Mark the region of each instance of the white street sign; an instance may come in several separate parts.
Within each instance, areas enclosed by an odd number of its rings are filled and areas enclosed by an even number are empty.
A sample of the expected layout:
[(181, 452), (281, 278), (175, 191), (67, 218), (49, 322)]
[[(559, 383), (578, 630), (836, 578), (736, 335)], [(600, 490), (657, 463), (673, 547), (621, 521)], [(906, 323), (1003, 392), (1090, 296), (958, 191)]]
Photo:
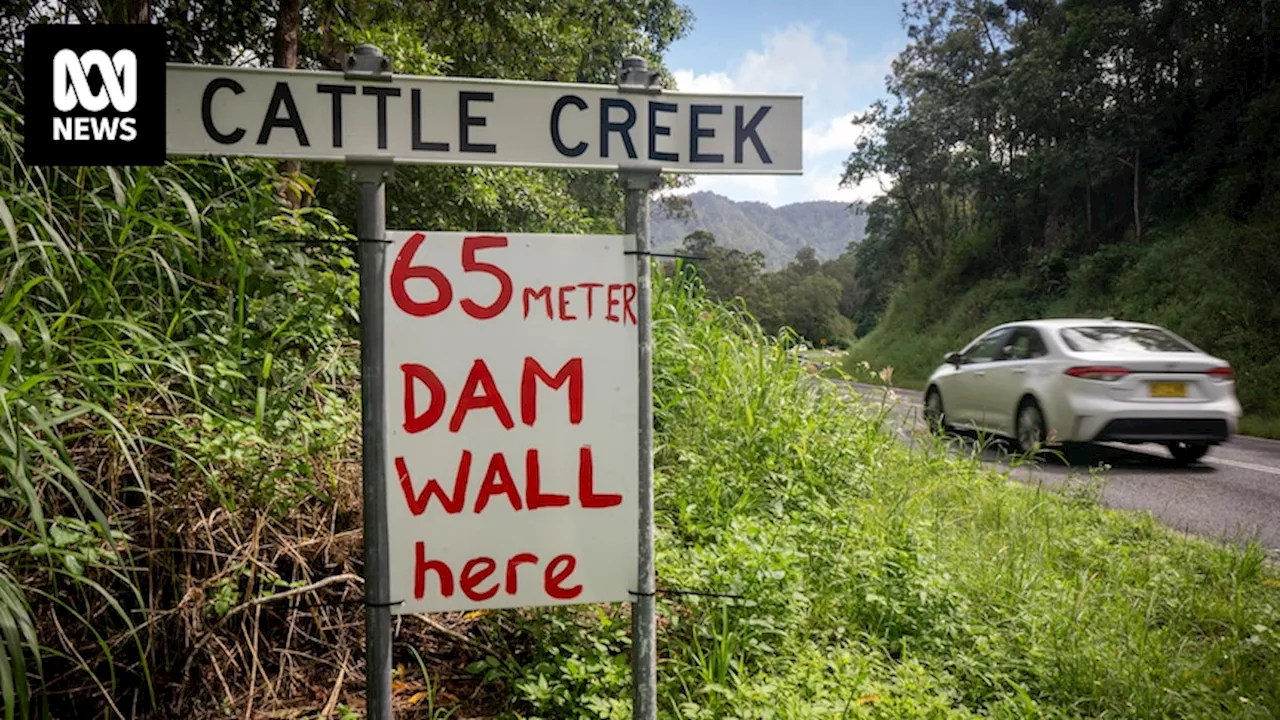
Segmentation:
[[(585, 603), (631, 601), (637, 563), (638, 428), (636, 261), (623, 252), (634, 244), (634, 236), (447, 233), (388, 231), (385, 331), (385, 444), (391, 599), (398, 614)], [(367, 451), (376, 451), (378, 438), (365, 438)]]
[(615, 86), (517, 81), (395, 76), (391, 81), (351, 80), (336, 72), (168, 64), (167, 69), (167, 153), (171, 155), (226, 155), (335, 161), (382, 158), (400, 164), (440, 164), (611, 169), (644, 169), (697, 174), (802, 174), (802, 99), (800, 95), (716, 94), (620, 92)]

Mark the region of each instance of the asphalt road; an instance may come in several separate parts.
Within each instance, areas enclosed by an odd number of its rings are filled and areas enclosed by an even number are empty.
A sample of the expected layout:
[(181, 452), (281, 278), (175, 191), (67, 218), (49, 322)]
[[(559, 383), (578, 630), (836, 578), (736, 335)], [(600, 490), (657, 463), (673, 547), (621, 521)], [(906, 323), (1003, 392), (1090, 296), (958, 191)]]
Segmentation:
[[(1280, 561), (1280, 442), (1241, 436), (1214, 448), (1199, 463), (1189, 466), (1176, 466), (1163, 446), (1104, 444), (1073, 450), (1064, 459), (1053, 456), (1015, 468), (1010, 476), (1019, 481), (1049, 487), (1088, 478), (1090, 468), (1098, 468), (1104, 503), (1113, 508), (1150, 511), (1155, 517), (1177, 530), (1229, 542), (1257, 541), (1275, 560)], [(894, 402), (892, 414), (904, 434), (924, 430), (921, 411), (922, 393), (867, 385), (853, 385), (863, 402)], [(1007, 450), (997, 446), (982, 450), (983, 460), (1009, 471), (1003, 460)], [(970, 452), (979, 448), (972, 437), (959, 443)]]

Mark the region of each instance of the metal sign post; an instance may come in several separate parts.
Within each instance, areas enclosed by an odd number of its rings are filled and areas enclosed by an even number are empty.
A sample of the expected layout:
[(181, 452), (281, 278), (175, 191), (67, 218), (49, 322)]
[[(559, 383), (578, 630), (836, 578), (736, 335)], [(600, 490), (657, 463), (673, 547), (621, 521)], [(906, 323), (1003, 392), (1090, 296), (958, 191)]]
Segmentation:
[[(652, 170), (621, 170), (620, 175), (625, 191), (624, 233), (634, 235), (637, 270), (636, 308), (638, 337), (639, 468), (638, 497), (638, 552), (637, 585), (632, 609), (633, 677), (633, 720), (656, 720), (657, 714), (655, 569), (654, 540), (652, 353), (650, 222), (650, 191), (657, 186), (659, 172)], [(658, 75), (649, 71), (646, 60), (639, 57), (628, 57), (623, 61), (619, 79), (619, 92), (659, 94)]]
[[(366, 719), (371, 720), (392, 720), (392, 696), (391, 679), (392, 657), (390, 581), (385, 444), (384, 309), (383, 283), (386, 276), (385, 248), (386, 240), (385, 184), (392, 174), (392, 163), (388, 160), (347, 158), (352, 178), (358, 185), (357, 224), (360, 301), (362, 427), (362, 467), (366, 633)], [(376, 46), (362, 45), (347, 59), (348, 77), (358, 77), (365, 80), (390, 79), (391, 63)]]

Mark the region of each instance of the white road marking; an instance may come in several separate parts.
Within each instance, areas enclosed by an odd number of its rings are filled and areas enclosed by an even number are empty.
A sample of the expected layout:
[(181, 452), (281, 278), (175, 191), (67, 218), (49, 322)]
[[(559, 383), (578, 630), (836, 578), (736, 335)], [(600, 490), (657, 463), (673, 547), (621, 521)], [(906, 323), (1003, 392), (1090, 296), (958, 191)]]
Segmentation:
[(1208, 463), (1225, 465), (1239, 468), (1273, 475), (1280, 476), (1280, 468), (1233, 460), (1223, 458), (1205, 457), (1202, 461)]

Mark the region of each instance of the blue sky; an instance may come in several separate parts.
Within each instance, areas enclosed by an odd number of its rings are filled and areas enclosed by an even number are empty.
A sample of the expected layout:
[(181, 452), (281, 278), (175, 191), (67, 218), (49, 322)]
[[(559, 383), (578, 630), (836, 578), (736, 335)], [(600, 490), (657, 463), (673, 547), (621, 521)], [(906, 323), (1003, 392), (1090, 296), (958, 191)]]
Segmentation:
[(775, 92), (804, 94), (805, 171), (802, 176), (696, 176), (694, 190), (711, 190), (736, 200), (756, 200), (775, 206), (806, 200), (867, 200), (879, 192), (879, 181), (871, 180), (856, 188), (841, 190), (838, 185), (844, 162), (858, 137), (849, 120), (877, 99), (885, 95), (884, 78), (890, 71), (890, 63), (907, 42), (898, 0), (683, 0), (696, 15), (692, 31), (668, 50), (664, 63), (674, 73), (681, 91), (710, 92)]

